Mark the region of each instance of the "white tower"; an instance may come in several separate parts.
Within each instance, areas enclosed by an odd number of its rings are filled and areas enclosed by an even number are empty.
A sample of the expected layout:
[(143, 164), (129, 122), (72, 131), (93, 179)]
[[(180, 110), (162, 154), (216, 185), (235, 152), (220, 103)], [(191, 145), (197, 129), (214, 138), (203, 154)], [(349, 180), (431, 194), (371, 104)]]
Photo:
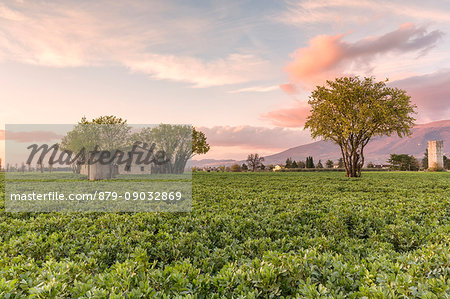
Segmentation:
[(432, 141), (428, 141), (428, 169), (433, 170), (442, 170), (444, 166), (443, 159), (443, 140), (436, 140)]

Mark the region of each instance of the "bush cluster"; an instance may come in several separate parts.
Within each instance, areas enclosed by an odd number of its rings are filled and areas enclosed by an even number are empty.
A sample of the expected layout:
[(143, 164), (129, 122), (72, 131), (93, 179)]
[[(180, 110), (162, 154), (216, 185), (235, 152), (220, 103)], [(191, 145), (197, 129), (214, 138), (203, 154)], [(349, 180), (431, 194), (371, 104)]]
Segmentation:
[(218, 297), (273, 298), (277, 297), (338, 298), (395, 298), (445, 298), (450, 293), (450, 222), (450, 176), (445, 173), (365, 173), (361, 179), (345, 179), (341, 173), (328, 172), (306, 173), (197, 173), (193, 176), (194, 207), (192, 213), (5, 213), (3, 195), (0, 204), (0, 298), (26, 297), (32, 295), (38, 298), (61, 297), (135, 298), (144, 297)]

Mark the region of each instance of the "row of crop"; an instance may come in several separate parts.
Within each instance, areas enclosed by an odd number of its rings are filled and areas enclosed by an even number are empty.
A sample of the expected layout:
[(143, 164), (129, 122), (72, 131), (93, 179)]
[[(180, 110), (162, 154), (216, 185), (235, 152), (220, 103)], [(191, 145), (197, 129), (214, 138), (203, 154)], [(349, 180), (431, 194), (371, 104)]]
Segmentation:
[[(262, 297), (293, 295), (302, 296), (352, 294), (356, 297), (367, 296), (393, 297), (391, 295), (425, 296), (432, 293), (440, 297), (448, 291), (444, 286), (448, 283), (450, 266), (448, 260), (450, 205), (448, 177), (443, 174), (412, 174), (374, 173), (357, 180), (344, 179), (337, 173), (304, 173), (230, 174), (194, 175), (194, 207), (192, 213), (67, 213), (0, 213), (0, 278), (0, 287), (5, 295), (12, 292), (16, 295), (38, 293), (42, 298), (54, 295), (65, 297), (97, 295), (102, 298), (112, 294), (119, 295), (168, 296), (192, 294), (226, 296), (252, 295)], [(286, 270), (287, 264), (294, 268)]]
[[(120, 298), (126, 296), (130, 298), (155, 296), (171, 298), (175, 296), (216, 297), (251, 297), (273, 298), (283, 296), (292, 296), (314, 298), (324, 298), (330, 296), (334, 298), (393, 297), (445, 298), (450, 291), (449, 249), (443, 246), (429, 246), (413, 253), (393, 256), (376, 255), (359, 263), (349, 261), (339, 254), (322, 253), (314, 249), (302, 250), (294, 254), (290, 253), (266, 252), (263, 256), (243, 263), (228, 263), (213, 275), (206, 273), (197, 268), (187, 259), (177, 261), (163, 267), (149, 261), (146, 251), (137, 247), (125, 262), (116, 263), (102, 273), (92, 273), (95, 262), (88, 258), (80, 262), (50, 260), (39, 266), (29, 259), (25, 260), (17, 258), (11, 260), (1, 259), (0, 294), (1, 298), (18, 297), (25, 295), (35, 295), (39, 298), (60, 297), (115, 297)], [(9, 270), (4, 270), (7, 265)]]

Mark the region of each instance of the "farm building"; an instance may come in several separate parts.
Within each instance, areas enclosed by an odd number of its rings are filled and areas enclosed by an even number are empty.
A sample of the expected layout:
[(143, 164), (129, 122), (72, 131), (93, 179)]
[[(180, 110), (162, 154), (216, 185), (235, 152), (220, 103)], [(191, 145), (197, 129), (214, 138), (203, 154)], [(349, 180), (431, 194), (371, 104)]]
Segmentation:
[[(152, 170), (152, 164), (137, 163), (138, 160), (143, 160), (143, 158), (147, 152), (143, 149), (137, 148), (134, 153), (130, 152), (122, 153), (125, 158), (121, 160), (128, 159), (132, 160), (125, 163), (119, 163), (121, 155), (119, 155), (114, 159), (105, 163), (105, 160), (108, 160), (111, 155), (110, 151), (101, 151), (93, 155), (91, 158), (94, 162), (89, 164), (83, 164), (80, 169), (80, 174), (87, 175), (89, 180), (109, 179), (114, 177), (118, 174), (150, 174)], [(109, 158), (102, 159), (102, 155)]]

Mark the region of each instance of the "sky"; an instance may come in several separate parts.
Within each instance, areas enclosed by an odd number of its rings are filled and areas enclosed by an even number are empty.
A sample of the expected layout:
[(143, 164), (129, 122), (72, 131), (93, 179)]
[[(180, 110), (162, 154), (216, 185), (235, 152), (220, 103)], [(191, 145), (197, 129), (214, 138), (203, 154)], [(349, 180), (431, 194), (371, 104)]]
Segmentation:
[[(417, 124), (450, 118), (450, 0), (422, 1), (314, 0), (265, 1), (102, 1), (39, 1), (0, 1), (0, 139), (6, 124), (45, 124), (76, 123), (84, 116), (94, 118), (103, 115), (116, 115), (133, 124), (166, 123), (192, 124), (205, 133), (211, 146), (210, 153), (195, 158), (244, 159), (251, 151), (266, 155), (312, 141), (309, 132), (302, 128), (309, 111), (308, 98), (314, 87), (336, 77), (349, 75), (372, 76), (379, 81), (389, 78), (389, 84), (406, 90), (418, 108)], [(3, 144), (0, 148), (0, 158), (4, 157)]]

